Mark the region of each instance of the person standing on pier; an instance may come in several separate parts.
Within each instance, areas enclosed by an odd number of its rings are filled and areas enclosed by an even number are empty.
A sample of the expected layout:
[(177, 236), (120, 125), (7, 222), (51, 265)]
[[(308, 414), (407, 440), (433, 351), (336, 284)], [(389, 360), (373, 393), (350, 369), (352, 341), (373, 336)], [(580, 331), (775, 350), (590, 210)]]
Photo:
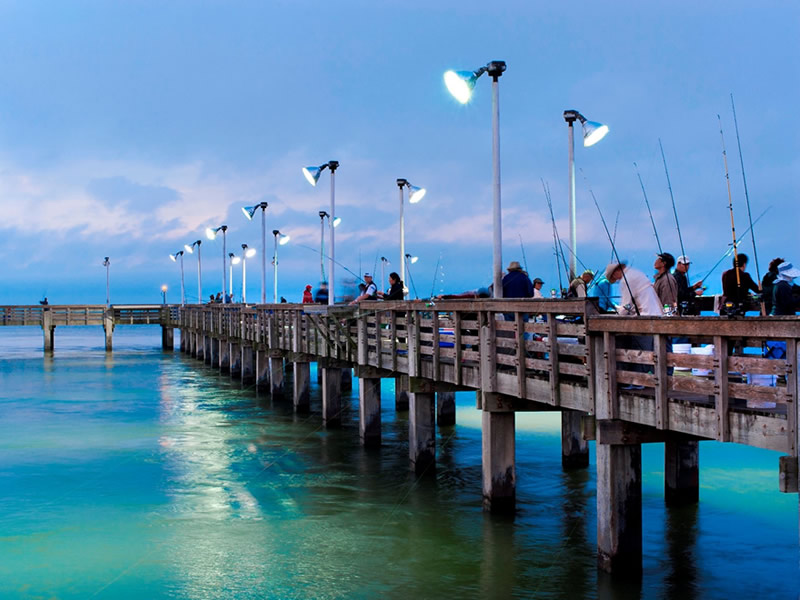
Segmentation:
[(723, 311), (727, 304), (731, 304), (734, 312), (742, 309), (749, 298), (748, 290), (757, 293), (761, 290), (745, 270), (747, 266), (749, 259), (747, 255), (741, 253), (733, 257), (733, 268), (722, 273), (722, 280), (723, 294), (722, 301)]
[(782, 262), (777, 268), (777, 273), (773, 289), (772, 300), (771, 315), (780, 316), (794, 316), (796, 313), (796, 307), (792, 291), (792, 283), (794, 279), (800, 275), (800, 269), (794, 267), (792, 263), (788, 262)]
[(767, 272), (762, 279), (761, 285), (762, 293), (762, 299), (764, 303), (766, 314), (772, 314), (773, 290), (778, 274), (778, 269), (779, 265), (786, 261), (782, 258), (778, 257), (770, 261)]
[(690, 286), (688, 282), (688, 272), (691, 262), (690, 258), (686, 254), (678, 257), (673, 276), (674, 276), (677, 286), (677, 291), (678, 313), (681, 315), (698, 315), (697, 305), (695, 300), (697, 296), (702, 295), (703, 289), (701, 280)]
[(534, 296), (533, 285), (528, 275), (522, 268), (518, 261), (511, 261), (507, 269), (507, 274), (502, 278), (503, 298), (530, 298)]
[(540, 298), (538, 299), (544, 298), (541, 291), (544, 281), (537, 277), (533, 281), (533, 298), (535, 299)]
[(659, 299), (649, 278), (642, 272), (628, 266), (625, 262), (619, 263), (614, 262), (608, 265), (605, 272), (606, 277), (610, 283), (620, 282), (621, 292), (621, 304), (617, 309), (617, 314), (628, 315), (651, 316), (663, 316), (663, 311)]
[(615, 312), (615, 308), (612, 299), (612, 284), (605, 274), (601, 275), (589, 291), (588, 296), (597, 298), (599, 309), (603, 312)]
[(304, 290), (303, 293), (302, 299), (302, 303), (313, 303), (314, 299), (311, 290), (312, 290), (312, 286), (311, 285), (307, 285)]
[(663, 252), (657, 256), (653, 266), (656, 271), (654, 279), (654, 289), (661, 303), (664, 314), (672, 314), (677, 310), (678, 302), (678, 287), (675, 278), (669, 271), (675, 263), (674, 257), (669, 253)]
[(569, 289), (567, 295), (568, 298), (583, 298), (587, 296), (587, 285), (593, 280), (594, 274), (592, 271), (587, 269), (582, 273), (580, 277), (577, 277), (570, 282)]
[(314, 298), (316, 303), (321, 304), (328, 304), (329, 292), (327, 282), (321, 282), (319, 287)]

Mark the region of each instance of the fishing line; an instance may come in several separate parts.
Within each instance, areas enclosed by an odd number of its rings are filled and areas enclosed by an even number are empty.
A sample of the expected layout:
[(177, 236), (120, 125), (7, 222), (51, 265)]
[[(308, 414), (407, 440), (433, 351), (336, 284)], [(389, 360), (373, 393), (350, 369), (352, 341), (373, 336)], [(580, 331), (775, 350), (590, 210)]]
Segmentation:
[(748, 216), (750, 227), (751, 238), (754, 255), (755, 267), (758, 281), (760, 286), (761, 281), (759, 267), (756, 244), (754, 235), (753, 222), (751, 212), (751, 208), (746, 180), (745, 171), (741, 147), (738, 125), (735, 108), (733, 94), (730, 94), (737, 142), (743, 181), (744, 191)]
[(681, 251), (681, 255), (686, 256), (682, 239), (674, 197), (663, 148), (660, 137), (658, 140), (662, 158), (672, 205), (679, 240)]
[[(659, 237), (657, 231), (656, 226), (651, 209), (648, 199), (643, 181), (640, 174), (638, 166), (635, 161), (633, 164), (635, 168), (636, 172), (642, 191), (644, 197), (644, 201), (646, 205), (653, 229), (659, 252), (659, 254), (662, 254), (662, 249)], [(616, 233), (616, 226), (615, 231)]]

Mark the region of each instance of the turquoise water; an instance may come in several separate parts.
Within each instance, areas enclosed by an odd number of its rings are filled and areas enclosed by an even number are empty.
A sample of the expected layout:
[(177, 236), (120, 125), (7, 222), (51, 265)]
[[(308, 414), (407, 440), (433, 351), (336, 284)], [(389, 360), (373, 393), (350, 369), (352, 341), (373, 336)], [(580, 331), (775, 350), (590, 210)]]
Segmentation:
[(481, 512), (480, 419), (472, 394), (457, 394), (457, 425), (438, 431), (436, 475), (417, 479), (408, 471), (407, 414), (395, 414), (393, 388), (384, 380), (383, 443), (380, 449), (364, 450), (358, 440), (357, 379), (340, 431), (321, 427), (319, 390), (312, 387), (312, 414), (295, 417), (289, 401), (274, 401), (182, 354), (161, 352), (159, 327), (117, 327), (114, 354), (105, 355), (101, 328), (57, 328), (55, 355), (43, 357), (39, 328), (0, 328), (0, 598), (464, 598), (797, 598), (798, 589), (798, 497), (777, 492), (777, 453), (709, 442), (701, 444), (701, 502), (695, 507), (669, 511), (663, 505), (663, 445), (647, 445), (643, 451), (644, 576), (640, 584), (623, 584), (598, 575), (595, 565), (596, 537), (594, 468), (565, 474), (560, 467), (559, 417), (555, 414), (520, 414), (517, 419), (518, 511), (514, 518), (497, 518)]

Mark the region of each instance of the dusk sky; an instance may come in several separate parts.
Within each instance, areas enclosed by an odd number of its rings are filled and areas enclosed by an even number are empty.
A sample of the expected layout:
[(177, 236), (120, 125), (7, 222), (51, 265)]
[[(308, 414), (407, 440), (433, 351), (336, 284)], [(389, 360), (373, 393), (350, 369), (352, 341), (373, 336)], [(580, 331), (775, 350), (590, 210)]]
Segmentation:
[[(732, 242), (718, 115), (725, 133), (737, 231), (743, 233), (748, 223), (730, 96), (734, 94), (753, 218), (771, 207), (755, 228), (761, 274), (775, 255), (800, 264), (796, 205), (800, 159), (795, 112), (799, 96), (800, 4), (792, 2), (489, 2), (295, 1), (154, 2), (0, 1), (0, 184), (3, 281), (0, 304), (30, 304), (47, 295), (51, 303), (105, 302), (104, 256), (110, 256), (112, 303), (159, 303), (161, 284), (168, 285), (168, 301), (180, 301), (180, 269), (167, 255), (202, 237), (204, 296), (221, 288), (222, 242), (205, 240), (204, 228), (228, 224), (228, 250), (260, 245), (260, 219), (246, 221), (240, 207), (267, 200), (267, 228), (291, 234), (292, 242), (280, 248), (279, 294), (298, 302), (305, 284), (319, 284), (319, 210), (329, 210), (329, 173), (325, 171), (315, 189), (304, 180), (300, 167), (338, 160), (336, 258), (352, 272), (380, 271), (379, 256), (386, 256), (399, 272), (398, 176), (429, 190), (422, 203), (406, 206), (406, 251), (421, 257), (410, 269), (418, 296), (472, 289), (491, 283), (492, 245), (491, 80), (482, 76), (470, 103), (462, 106), (448, 94), (441, 75), (448, 69), (476, 69), (492, 60), (505, 60), (509, 68), (499, 81), (504, 265), (518, 259), (549, 288), (558, 286), (550, 220), (540, 180), (550, 185), (560, 235), (568, 239), (567, 128), (562, 112), (573, 108), (611, 128), (607, 137), (590, 149), (576, 143), (579, 259), (591, 268), (603, 268), (611, 250), (589, 192), (590, 185), (611, 228), (619, 210), (618, 251), (649, 275), (657, 248), (633, 164), (639, 165), (664, 249), (681, 254), (658, 142), (663, 143), (686, 251), (692, 258), (691, 280), (704, 275)], [(248, 300), (257, 301), (261, 290), (259, 254), (248, 262)], [(196, 256), (185, 256), (187, 301), (196, 301)], [(720, 267), (708, 280), (711, 292), (719, 289)], [(241, 295), (241, 268), (235, 269), (235, 294)], [(267, 296), (272, 297), (272, 266), (267, 267)], [(739, 249), (753, 255), (749, 234)], [(350, 275), (339, 268), (338, 283)]]

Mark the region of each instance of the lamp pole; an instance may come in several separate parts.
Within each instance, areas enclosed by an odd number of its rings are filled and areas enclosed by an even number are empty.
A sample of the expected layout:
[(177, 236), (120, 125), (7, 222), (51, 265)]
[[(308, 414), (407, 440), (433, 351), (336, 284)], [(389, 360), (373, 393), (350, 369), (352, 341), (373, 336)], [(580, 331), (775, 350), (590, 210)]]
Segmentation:
[[(329, 169), (331, 174), (330, 181), (330, 214), (328, 215), (329, 221), (330, 238), (329, 271), (329, 286), (328, 305), (333, 305), (335, 297), (335, 244), (334, 229), (336, 220), (335, 209), (335, 172), (339, 165), (338, 161), (332, 160), (324, 164), (316, 167), (304, 167), (302, 171), (307, 180), (312, 186), (316, 186), (322, 170)], [(322, 214), (319, 215), (324, 218)]]
[(185, 298), (184, 275), (184, 266), (183, 261), (184, 249), (178, 252), (170, 255), (170, 259), (174, 262), (180, 257), (181, 281), (181, 306), (185, 306)]
[(273, 303), (276, 304), (278, 303), (278, 238), (280, 234), (280, 230), (273, 230), (274, 242), (273, 266), (274, 276), (274, 288)]
[(387, 288), (385, 276), (385, 265), (390, 262), (385, 257), (381, 257), (381, 283), (382, 289), (384, 292)]
[(261, 203), (262, 209), (262, 217), (261, 221), (262, 235), (262, 242), (261, 289), (261, 303), (265, 305), (266, 301), (266, 233), (265, 212), (267, 203)]
[(321, 268), (320, 283), (321, 283), (326, 281), (325, 277), (324, 264), (324, 222), (325, 218), (329, 214), (325, 211), (319, 211), (320, 223), (320, 270)]
[(242, 303), (246, 305), (246, 262), (248, 250), (247, 244), (242, 244)]
[(166, 295), (167, 289), (168, 289), (166, 284), (165, 284), (161, 286), (162, 298), (162, 304), (166, 306)]
[(570, 230), (569, 239), (570, 256), (569, 267), (569, 275), (570, 281), (577, 276), (577, 234), (576, 211), (575, 174), (574, 157), (574, 124), (576, 120), (580, 121), (583, 129), (583, 146), (589, 147), (601, 140), (608, 133), (608, 127), (599, 123), (587, 121), (581, 113), (573, 109), (563, 111), (563, 116), (568, 125), (568, 167), (569, 221)]
[(106, 269), (106, 307), (110, 306), (110, 260), (107, 255), (104, 259), (103, 265)]
[(404, 214), (404, 188), (408, 181), (399, 177), (396, 181), (399, 192), (399, 224), (400, 246), (400, 278), (404, 286), (406, 281), (405, 254)]
[(232, 303), (233, 299), (233, 269), (234, 259), (237, 258), (233, 253), (228, 253), (229, 261), (229, 296)]

